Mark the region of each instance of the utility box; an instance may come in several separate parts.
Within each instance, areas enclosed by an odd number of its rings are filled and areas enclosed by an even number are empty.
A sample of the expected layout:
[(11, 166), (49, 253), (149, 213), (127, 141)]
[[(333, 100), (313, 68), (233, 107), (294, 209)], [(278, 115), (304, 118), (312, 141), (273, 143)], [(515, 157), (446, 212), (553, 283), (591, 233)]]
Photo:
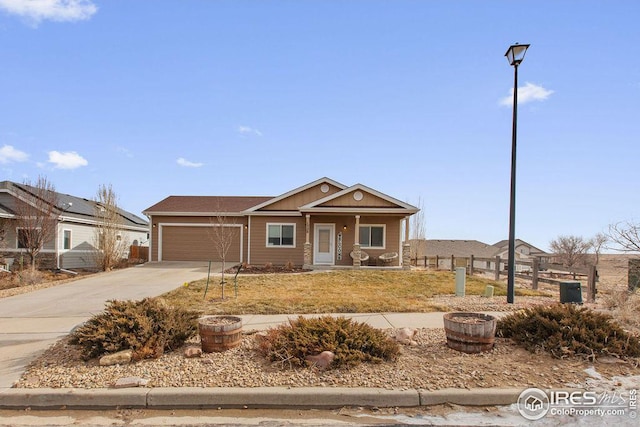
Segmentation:
[(583, 302), (582, 298), (581, 283), (578, 281), (567, 281), (563, 282), (560, 282), (560, 303), (571, 303), (582, 304)]
[(465, 297), (466, 277), (466, 267), (456, 267), (456, 284), (455, 295), (458, 297)]

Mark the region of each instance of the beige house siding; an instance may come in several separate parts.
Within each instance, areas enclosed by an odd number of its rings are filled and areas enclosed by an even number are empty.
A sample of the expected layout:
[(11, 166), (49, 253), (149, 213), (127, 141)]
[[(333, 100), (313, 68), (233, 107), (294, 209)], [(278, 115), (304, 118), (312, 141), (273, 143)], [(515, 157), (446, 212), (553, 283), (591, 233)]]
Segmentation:
[(261, 211), (297, 211), (299, 207), (303, 206), (314, 201), (331, 195), (341, 191), (341, 189), (331, 184), (326, 183), (328, 190), (327, 192), (322, 192), (322, 185), (318, 185), (301, 192), (295, 194), (262, 208)]
[[(304, 255), (303, 251), (305, 239), (305, 218), (298, 216), (287, 217), (277, 216), (252, 216), (251, 220), (250, 235), (251, 243), (249, 263), (255, 265), (263, 265), (270, 262), (274, 265), (284, 265), (290, 261), (295, 265), (302, 265), (304, 261)], [(267, 223), (291, 224), (295, 224), (295, 247), (267, 247)]]
[(397, 205), (374, 195), (359, 190), (363, 197), (361, 200), (354, 199), (354, 192), (348, 193), (322, 204), (318, 205), (320, 207), (371, 207), (382, 208), (386, 207), (393, 208), (398, 208)]

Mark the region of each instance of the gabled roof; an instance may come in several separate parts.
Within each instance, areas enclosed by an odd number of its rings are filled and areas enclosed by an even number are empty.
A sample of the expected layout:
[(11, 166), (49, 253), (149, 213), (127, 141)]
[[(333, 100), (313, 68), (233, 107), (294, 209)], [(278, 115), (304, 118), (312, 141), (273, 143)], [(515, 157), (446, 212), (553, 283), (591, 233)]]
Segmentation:
[[(73, 219), (90, 221), (94, 220), (96, 209), (99, 205), (96, 201), (57, 192), (54, 192), (58, 205), (55, 207), (60, 215), (68, 219)], [(34, 187), (24, 184), (19, 184), (9, 181), (4, 181), (0, 183), (0, 191), (5, 191), (22, 200), (25, 200), (24, 193), (28, 193), (33, 196), (35, 192)], [(119, 208), (118, 214), (123, 218), (123, 225), (126, 227), (145, 227), (149, 224), (145, 219), (141, 218), (134, 214)], [(1, 205), (0, 211), (7, 208)], [(12, 216), (15, 212), (10, 211)], [(24, 192), (21, 197), (21, 192)]]
[[(416, 213), (420, 210), (413, 206), (370, 188), (361, 184), (357, 184), (303, 206), (299, 208), (303, 212), (359, 212), (364, 213), (368, 211), (374, 211), (378, 213), (396, 213), (394, 212), (410, 214)], [(335, 201), (349, 194), (354, 194), (359, 191), (362, 196), (354, 200), (358, 201), (363, 200), (365, 201), (352, 206), (331, 206), (331, 201)], [(378, 199), (388, 203), (386, 207), (367, 205), (366, 197), (364, 193), (371, 195)]]
[[(532, 245), (527, 242), (520, 239), (515, 239), (516, 247), (520, 245), (524, 245), (530, 248), (533, 255), (534, 254), (546, 254), (548, 253)], [(502, 250), (504, 250), (508, 249), (509, 241), (507, 240), (502, 240), (492, 245)]]
[(279, 196), (270, 199), (248, 209), (246, 211), (253, 212), (259, 210), (290, 197), (296, 194), (301, 193), (309, 189), (319, 185), (326, 184), (330, 184), (341, 189), (347, 188), (346, 186), (336, 181), (330, 179), (326, 177), (324, 177), (317, 180), (287, 192)]
[(161, 215), (165, 214), (170, 215), (198, 215), (239, 214), (253, 207), (274, 199), (272, 197), (256, 196), (170, 196), (143, 211), (146, 214)]
[[(325, 177), (275, 197), (251, 196), (170, 196), (143, 211), (147, 215), (187, 216), (238, 215), (298, 215), (302, 212), (371, 213), (395, 213), (405, 215), (414, 214), (420, 209), (360, 184), (349, 187)], [(355, 192), (362, 192), (363, 198), (343, 205), (339, 204), (331, 206), (331, 202), (340, 200), (340, 198)], [(320, 193), (329, 194), (323, 198), (316, 199)], [(375, 205), (366, 205), (368, 201), (376, 201)], [(298, 204), (306, 203), (303, 207)], [(364, 200), (363, 204), (358, 202)]]

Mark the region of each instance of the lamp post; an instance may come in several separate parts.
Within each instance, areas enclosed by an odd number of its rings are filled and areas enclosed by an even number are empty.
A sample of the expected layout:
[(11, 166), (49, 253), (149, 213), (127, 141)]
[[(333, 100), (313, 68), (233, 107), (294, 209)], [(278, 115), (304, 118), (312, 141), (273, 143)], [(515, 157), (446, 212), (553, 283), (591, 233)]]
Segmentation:
[(505, 55), (510, 63), (514, 68), (513, 107), (512, 138), (511, 173), (510, 196), (509, 236), (508, 259), (507, 303), (514, 303), (515, 295), (515, 213), (516, 179), (516, 157), (517, 113), (518, 75), (518, 67), (523, 60), (527, 50), (530, 45), (528, 44), (521, 45), (517, 43), (509, 47)]

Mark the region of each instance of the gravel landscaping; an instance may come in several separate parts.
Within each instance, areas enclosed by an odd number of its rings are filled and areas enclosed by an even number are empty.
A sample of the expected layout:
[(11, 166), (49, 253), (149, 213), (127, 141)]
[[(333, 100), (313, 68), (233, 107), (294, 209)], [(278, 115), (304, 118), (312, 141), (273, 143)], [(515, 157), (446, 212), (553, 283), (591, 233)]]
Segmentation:
[[(447, 348), (444, 329), (419, 329), (415, 337), (416, 345), (402, 346), (401, 357), (395, 362), (376, 364), (364, 364), (350, 369), (320, 370), (314, 367), (293, 369), (285, 363), (271, 363), (256, 352), (256, 334), (245, 334), (239, 347), (220, 353), (204, 353), (200, 358), (184, 358), (184, 347), (155, 360), (146, 360), (125, 365), (99, 366), (97, 360), (82, 361), (78, 350), (64, 339), (57, 343), (29, 367), (16, 386), (22, 388), (63, 387), (96, 388), (112, 387), (119, 378), (138, 377), (147, 380), (146, 387), (252, 387), (277, 386), (300, 387), (306, 386), (325, 387), (374, 387), (392, 389), (418, 389), (433, 390), (446, 388), (503, 387), (584, 387), (587, 383), (595, 381), (596, 372), (603, 377), (599, 381), (615, 387), (621, 377), (628, 377), (640, 382), (640, 368), (634, 363), (608, 358), (592, 363), (577, 359), (559, 360), (545, 354), (532, 354), (504, 339), (497, 338), (494, 350), (478, 354), (466, 354)], [(503, 311), (520, 308), (532, 304), (549, 303), (549, 298), (533, 297), (520, 298), (516, 307), (478, 297), (457, 298), (439, 297), (443, 305), (456, 302), (455, 310), (480, 311)], [(200, 345), (197, 338), (186, 345)]]

